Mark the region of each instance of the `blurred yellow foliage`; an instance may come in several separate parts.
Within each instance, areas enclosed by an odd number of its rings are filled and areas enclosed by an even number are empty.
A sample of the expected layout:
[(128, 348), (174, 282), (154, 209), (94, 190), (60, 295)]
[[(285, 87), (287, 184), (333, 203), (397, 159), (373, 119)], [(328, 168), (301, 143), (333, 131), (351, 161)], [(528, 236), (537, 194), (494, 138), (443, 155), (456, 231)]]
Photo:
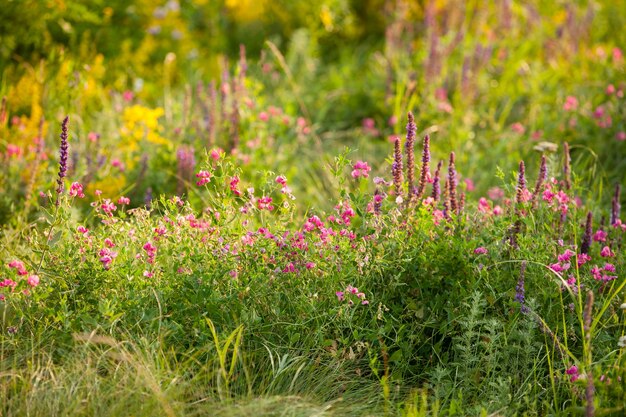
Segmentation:
[(127, 152), (133, 152), (138, 150), (138, 142), (144, 139), (153, 144), (171, 146), (171, 142), (159, 134), (163, 129), (159, 123), (158, 119), (164, 115), (164, 109), (160, 107), (153, 109), (138, 105), (134, 105), (124, 109), (122, 117), (124, 125), (121, 129), (121, 135), (126, 141), (123, 146)]
[(236, 21), (241, 22), (249, 22), (260, 19), (266, 7), (266, 0), (226, 0), (225, 4), (229, 11)]
[[(20, 146), (33, 145), (33, 139), (38, 137), (40, 121), (43, 114), (43, 110), (41, 106), (42, 92), (43, 88), (34, 71), (26, 71), (17, 84), (10, 87), (7, 99), (9, 110), (16, 112), (19, 119), (17, 134), (12, 141)], [(27, 115), (22, 113), (29, 113)]]
[(115, 176), (110, 175), (102, 179), (89, 184), (86, 189), (86, 193), (91, 196), (95, 195), (95, 191), (98, 190), (102, 191), (103, 197), (110, 198), (114, 198), (122, 194), (126, 187), (126, 180), (124, 174), (120, 174)]

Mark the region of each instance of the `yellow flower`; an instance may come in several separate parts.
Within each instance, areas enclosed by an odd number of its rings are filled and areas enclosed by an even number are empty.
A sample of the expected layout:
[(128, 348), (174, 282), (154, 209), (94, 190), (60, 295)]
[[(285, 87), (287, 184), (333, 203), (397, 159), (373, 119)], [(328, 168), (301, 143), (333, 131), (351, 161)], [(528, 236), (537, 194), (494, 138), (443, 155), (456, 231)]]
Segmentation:
[(125, 141), (122, 146), (128, 151), (135, 151), (138, 147), (138, 142), (145, 139), (149, 142), (159, 145), (171, 145), (170, 141), (160, 135), (163, 129), (159, 124), (159, 118), (165, 114), (162, 108), (151, 109), (140, 105), (135, 105), (130, 107), (125, 108), (122, 116), (124, 124), (120, 132)]

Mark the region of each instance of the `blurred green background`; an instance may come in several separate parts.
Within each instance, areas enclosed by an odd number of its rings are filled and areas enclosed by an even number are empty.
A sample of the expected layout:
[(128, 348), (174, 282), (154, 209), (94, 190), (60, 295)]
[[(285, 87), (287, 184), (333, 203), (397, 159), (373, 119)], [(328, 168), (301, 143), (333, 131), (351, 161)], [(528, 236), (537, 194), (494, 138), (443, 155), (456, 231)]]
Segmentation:
[[(543, 151), (554, 157), (564, 141), (571, 142), (573, 160), (580, 176), (594, 181), (600, 191), (626, 179), (623, 46), (626, 42), (626, 0), (586, 1), (484, 1), (326, 0), (318, 1), (264, 0), (106, 0), (5, 0), (0, 11), (0, 95), (7, 97), (7, 114), (20, 120), (7, 118), (0, 146), (6, 153), (10, 143), (26, 150), (44, 115), (43, 136), (50, 147), (56, 143), (48, 121), (61, 119), (64, 114), (72, 114), (78, 153), (102, 152), (108, 162), (117, 157), (106, 150), (120, 146), (120, 130), (127, 121), (119, 117), (124, 107), (123, 92), (144, 109), (163, 108), (151, 115), (167, 145), (160, 150), (140, 145), (118, 185), (109, 187), (119, 193), (134, 185), (135, 192), (175, 192), (177, 152), (182, 146), (192, 146), (198, 161), (209, 145), (198, 129), (208, 86), (213, 80), (216, 93), (232, 87), (235, 79), (243, 79), (234, 100), (220, 102), (223, 119), (209, 144), (236, 153), (250, 176), (263, 169), (285, 172), (309, 205), (323, 206), (337, 199), (327, 171), (335, 156), (350, 147), (350, 158), (370, 161), (376, 175), (389, 177), (390, 138), (404, 134), (407, 110), (415, 113), (420, 136), (430, 132), (436, 159), (455, 149), (459, 168), (468, 183), (467, 192), (483, 193), (493, 185), (503, 185), (496, 172), (512, 173), (521, 158), (532, 167)], [(90, 148), (88, 132), (101, 134), (102, 151)], [(259, 123), (269, 111), (284, 123)], [(84, 175), (87, 163), (77, 162), (77, 173)], [(111, 172), (97, 172), (102, 179)]]

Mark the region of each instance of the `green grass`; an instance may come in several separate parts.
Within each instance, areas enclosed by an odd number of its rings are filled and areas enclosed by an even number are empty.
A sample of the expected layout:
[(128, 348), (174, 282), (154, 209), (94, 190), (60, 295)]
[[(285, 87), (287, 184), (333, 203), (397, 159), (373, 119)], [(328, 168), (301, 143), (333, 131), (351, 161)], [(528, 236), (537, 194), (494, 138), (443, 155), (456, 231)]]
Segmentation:
[[(437, 2), (435, 9), (398, 2), (278, 2), (265, 5), (264, 18), (248, 20), (240, 12), (259, 13), (254, 7), (191, 0), (179, 3), (74, 2), (53, 10), (35, 1), (22, 10), (12, 1), (1, 13), (0, 68), (0, 199), (0, 415), (259, 416), (457, 416), (624, 415), (625, 258), (619, 204), (625, 200), (614, 187), (624, 185), (625, 101), (623, 1), (568, 4), (498, 2), (493, 4)], [(422, 138), (430, 135), (429, 179), (442, 159), (438, 200), (429, 181), (421, 197), (408, 199), (410, 176), (422, 177)], [(57, 196), (60, 120), (69, 115), (69, 164), (63, 192)], [(416, 116), (415, 165), (409, 168), (405, 126), (409, 110)], [(547, 176), (537, 183), (541, 155), (547, 158)], [(249, 46), (245, 61), (234, 46), (237, 38)], [(356, 163), (372, 167), (365, 178), (353, 173)], [(20, 24), (24, 19), (39, 22), (26, 35)], [(402, 155), (395, 155), (391, 136), (399, 137)], [(86, 197), (68, 195), (81, 184)], [(448, 166), (451, 151), (456, 152), (456, 168)], [(392, 166), (402, 156), (403, 172)]]

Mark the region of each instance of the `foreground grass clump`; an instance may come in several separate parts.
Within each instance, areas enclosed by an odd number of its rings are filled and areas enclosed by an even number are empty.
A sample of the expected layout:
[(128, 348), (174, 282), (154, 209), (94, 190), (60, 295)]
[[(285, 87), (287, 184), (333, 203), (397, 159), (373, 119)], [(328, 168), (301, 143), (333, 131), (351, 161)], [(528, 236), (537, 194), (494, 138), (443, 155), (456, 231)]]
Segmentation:
[(338, 157), (330, 168), (340, 197), (331, 212), (311, 211), (301, 217), (287, 176), (266, 172), (253, 188), (233, 159), (216, 150), (195, 173), (194, 198), (163, 197), (147, 206), (128, 209), (131, 199), (97, 192), (86, 215), (73, 208), (84, 197), (83, 186), (67, 175), (67, 118), (63, 123), (60, 165), (55, 192), (42, 196), (42, 215), (37, 223), (5, 232), (2, 271), (2, 328), (1, 351), (3, 414), (148, 415), (241, 414), (333, 415), (516, 414), (623, 412), (624, 287), (620, 193), (617, 186), (612, 205), (595, 206), (571, 170), (567, 146), (562, 157), (542, 158), (533, 177), (523, 162), (510, 178), (502, 174), (502, 185), (474, 202), (459, 182), (454, 153), (443, 163), (431, 163), (430, 139), (425, 136), (420, 157), (415, 155), (416, 127), (410, 113), (406, 141), (397, 140), (389, 176), (372, 178), (369, 163)]

